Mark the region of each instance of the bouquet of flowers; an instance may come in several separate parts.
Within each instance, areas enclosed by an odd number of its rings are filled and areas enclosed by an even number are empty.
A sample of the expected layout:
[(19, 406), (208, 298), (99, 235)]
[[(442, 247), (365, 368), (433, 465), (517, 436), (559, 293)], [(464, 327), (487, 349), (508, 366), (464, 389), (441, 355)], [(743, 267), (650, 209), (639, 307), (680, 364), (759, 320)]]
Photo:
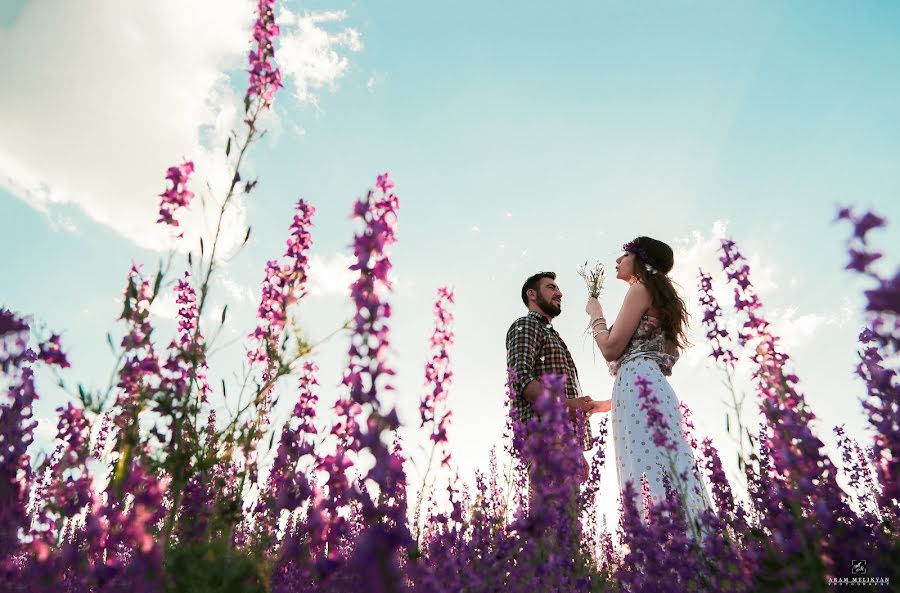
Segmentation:
[(588, 268), (588, 261), (576, 268), (578, 273), (584, 280), (589, 292), (589, 296), (598, 299), (602, 291), (605, 278), (605, 269), (603, 263), (597, 262), (592, 268)]

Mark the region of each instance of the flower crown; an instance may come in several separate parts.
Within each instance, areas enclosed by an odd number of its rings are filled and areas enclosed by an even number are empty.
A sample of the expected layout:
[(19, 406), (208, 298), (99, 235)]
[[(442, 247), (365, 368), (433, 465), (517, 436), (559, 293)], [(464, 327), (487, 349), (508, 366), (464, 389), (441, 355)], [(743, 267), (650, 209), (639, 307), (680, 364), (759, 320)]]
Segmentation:
[(660, 268), (653, 258), (650, 257), (643, 248), (631, 241), (624, 244), (622, 248), (626, 252), (630, 252), (636, 255), (644, 264), (650, 274), (656, 274)]

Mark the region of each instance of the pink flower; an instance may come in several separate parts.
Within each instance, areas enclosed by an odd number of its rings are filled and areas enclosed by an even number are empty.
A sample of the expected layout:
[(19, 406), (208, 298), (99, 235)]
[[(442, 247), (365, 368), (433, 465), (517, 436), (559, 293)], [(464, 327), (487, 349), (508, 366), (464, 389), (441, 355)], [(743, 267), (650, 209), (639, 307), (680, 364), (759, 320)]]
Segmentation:
[[(429, 426), (431, 440), (437, 445), (447, 444), (447, 427), (451, 413), (446, 404), (447, 395), (453, 376), (450, 366), (448, 348), (454, 343), (454, 334), (452, 328), (453, 316), (448, 307), (454, 302), (454, 292), (446, 287), (440, 287), (438, 291), (438, 297), (434, 306), (435, 326), (430, 339), (433, 355), (426, 365), (425, 374), (427, 390), (420, 403), (421, 427)], [(449, 452), (442, 459), (442, 465), (449, 465)]]
[(389, 174), (386, 172), (382, 174), (377, 176), (376, 187), (384, 193), (386, 193), (395, 186), (394, 182), (389, 179)]
[(269, 261), (266, 266), (265, 277), (262, 283), (262, 293), (257, 315), (259, 322), (258, 326), (249, 336), (257, 345), (247, 353), (251, 363), (265, 364), (273, 353), (277, 351), (280, 339), (288, 320), (288, 308), (305, 295), (309, 262), (307, 253), (313, 244), (310, 229), (315, 208), (300, 199), (295, 206), (297, 211), (290, 226), (290, 235), (286, 243), (287, 247), (284, 255), (287, 261), (281, 265), (275, 260)]
[(275, 92), (283, 86), (281, 76), (280, 69), (274, 65), (274, 40), (280, 33), (279, 26), (275, 24), (274, 7), (274, 0), (258, 0), (257, 7), (258, 18), (254, 25), (253, 36), (256, 46), (249, 54), (249, 68), (250, 80), (246, 98), (246, 103), (249, 110), (249, 102), (255, 96), (259, 97), (262, 108), (268, 108), (273, 101)]
[(56, 366), (67, 369), (70, 365), (64, 352), (62, 351), (60, 343), (60, 335), (54, 334), (45, 342), (39, 345), (38, 359), (49, 365)]
[(186, 161), (180, 165), (171, 167), (167, 170), (166, 179), (171, 183), (170, 187), (160, 194), (161, 198), (158, 223), (164, 223), (173, 227), (181, 226), (174, 216), (175, 212), (181, 208), (188, 206), (194, 197), (194, 193), (187, 189), (187, 184), (194, 170), (194, 165), (192, 161)]

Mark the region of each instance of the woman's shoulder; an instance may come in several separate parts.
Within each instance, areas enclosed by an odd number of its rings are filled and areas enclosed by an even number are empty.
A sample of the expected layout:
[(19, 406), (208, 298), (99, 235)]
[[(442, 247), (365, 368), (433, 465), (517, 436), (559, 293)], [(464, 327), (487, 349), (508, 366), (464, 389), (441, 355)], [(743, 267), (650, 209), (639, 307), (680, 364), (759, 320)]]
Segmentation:
[(626, 299), (643, 305), (645, 312), (649, 309), (652, 301), (652, 297), (648, 288), (641, 282), (636, 282), (631, 285), (626, 293)]

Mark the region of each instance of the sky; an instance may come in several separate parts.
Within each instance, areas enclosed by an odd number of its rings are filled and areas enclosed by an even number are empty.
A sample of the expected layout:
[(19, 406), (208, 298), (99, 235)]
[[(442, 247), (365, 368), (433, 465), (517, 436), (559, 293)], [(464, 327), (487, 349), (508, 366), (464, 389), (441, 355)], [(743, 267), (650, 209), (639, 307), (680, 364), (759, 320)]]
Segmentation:
[[(241, 337), (252, 329), (264, 262), (281, 255), (294, 202), (302, 196), (316, 207), (309, 294), (296, 313), (313, 341), (326, 336), (347, 318), (352, 204), (386, 170), (395, 180), (400, 202), (399, 241), (391, 253), (395, 271), (392, 361), (408, 450), (423, 441), (415, 429), (436, 289), (445, 285), (455, 288), (451, 448), (463, 477), (487, 466), (489, 448), (499, 444), (504, 418), (505, 330), (524, 310), (518, 295), (523, 279), (540, 269), (557, 271), (564, 308), (555, 325), (571, 349), (586, 393), (606, 399), (613, 383), (586, 335), (585, 290), (574, 269), (588, 259), (612, 265), (623, 243), (640, 234), (664, 240), (675, 248), (675, 277), (694, 313), (693, 346), (676, 366), (671, 381), (680, 398), (692, 407), (700, 433), (712, 435), (734, 477), (734, 447), (725, 430), (728, 393), (708, 355), (696, 306), (697, 268), (714, 273), (723, 307), (731, 305), (715, 253), (721, 237), (732, 237), (751, 261), (753, 279), (817, 417), (816, 432), (832, 448), (831, 427), (841, 423), (865, 444), (872, 442), (859, 402), (864, 387), (853, 376), (865, 283), (845, 271), (847, 228), (833, 223), (839, 203), (874, 209), (891, 223), (873, 236), (894, 267), (900, 217), (900, 62), (900, 6), (892, 2), (495, 2), (283, 2), (278, 7), (283, 33), (277, 56), (287, 83), (261, 125), (269, 131), (250, 153), (246, 177), (259, 177), (257, 190), (230, 211), (224, 242), (227, 259), (215, 284), (209, 322), (227, 302), (231, 316), (211, 364), (213, 379), (230, 381), (241, 371)], [(68, 382), (104, 386), (114, 363), (105, 336), (114, 326), (127, 271), (133, 261), (152, 271), (171, 244), (155, 222), (166, 167), (192, 158), (213, 200), (223, 191), (224, 140), (238, 121), (253, 4), (247, 0), (119, 1), (6, 0), (0, 8), (0, 199), (0, 305), (28, 315), (49, 330), (61, 332), (73, 367), (64, 374)], [(324, 407), (337, 399), (348, 343), (342, 335), (323, 344), (316, 352)], [(53, 438), (53, 410), (69, 397), (43, 377), (38, 445)], [(155, 308), (160, 337), (172, 333), (175, 299), (167, 291)], [(186, 216), (187, 241), (194, 241), (211, 219), (196, 208)], [(617, 312), (625, 287), (609, 280), (603, 299), (608, 318)], [(615, 474), (604, 474), (603, 509), (614, 516)], [(293, 405), (290, 382), (283, 384), (280, 419)], [(249, 245), (235, 254), (245, 223), (254, 229)], [(756, 404), (750, 397), (744, 417), (752, 421)]]

